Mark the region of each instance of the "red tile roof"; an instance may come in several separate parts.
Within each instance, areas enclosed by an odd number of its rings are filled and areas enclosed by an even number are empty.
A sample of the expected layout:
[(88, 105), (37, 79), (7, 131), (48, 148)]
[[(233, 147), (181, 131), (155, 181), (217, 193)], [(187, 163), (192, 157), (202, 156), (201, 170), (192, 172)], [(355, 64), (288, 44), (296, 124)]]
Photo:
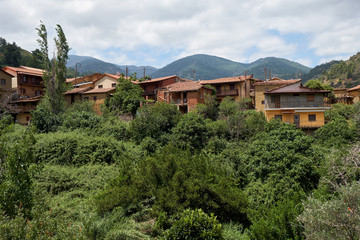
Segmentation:
[(35, 96), (35, 97), (20, 99), (19, 99), (15, 101), (9, 102), (11, 103), (15, 103), (30, 102), (36, 102), (40, 100), (42, 96)]
[(323, 90), (313, 89), (302, 86), (302, 84), (297, 82), (294, 83), (285, 85), (265, 92), (265, 94), (286, 94), (291, 93), (289, 94), (300, 93), (329, 93), (332, 91), (328, 90)]
[(167, 89), (170, 92), (181, 92), (196, 91), (200, 90), (203, 87), (207, 88), (206, 87), (202, 85), (199, 81), (188, 81), (184, 82), (180, 82), (172, 84), (169, 85), (164, 87), (163, 89)]
[(115, 90), (117, 88), (101, 88), (99, 89), (93, 89), (85, 92), (82, 94), (92, 94), (105, 93), (110, 92)]
[(358, 89), (360, 89), (360, 85), (356, 86), (352, 88), (346, 90), (348, 91), (360, 90)]
[[(245, 81), (245, 76), (235, 76), (237, 77), (232, 77), (222, 78), (210, 80), (203, 80), (199, 82), (204, 85), (207, 84), (214, 84), (231, 83)], [(248, 75), (250, 76), (246, 76), (246, 79), (253, 79), (253, 75)]]
[(277, 78), (272, 78), (272, 79), (268, 81), (256, 82), (255, 84), (256, 86), (269, 85), (267, 86), (272, 85), (282, 85), (296, 83), (301, 81), (301, 79), (295, 79), (285, 80)]
[(17, 74), (23, 74), (39, 76), (43, 76), (43, 74), (44, 70), (41, 69), (28, 67), (24, 66), (14, 67), (7, 66), (2, 69), (5, 71), (7, 70), (5, 69), (9, 69), (13, 71), (17, 72)]

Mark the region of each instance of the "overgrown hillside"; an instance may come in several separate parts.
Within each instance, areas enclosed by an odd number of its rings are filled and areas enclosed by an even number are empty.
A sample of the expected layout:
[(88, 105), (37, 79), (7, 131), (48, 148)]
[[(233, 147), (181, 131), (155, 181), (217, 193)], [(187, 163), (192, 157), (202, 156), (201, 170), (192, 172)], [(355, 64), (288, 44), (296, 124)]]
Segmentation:
[(295, 62), (280, 58), (271, 57), (263, 58), (248, 64), (235, 62), (224, 58), (202, 54), (195, 55), (183, 58), (176, 61), (155, 72), (151, 77), (162, 77), (172, 75), (177, 75), (184, 78), (190, 79), (194, 79), (194, 69), (196, 74), (195, 76), (196, 80), (211, 79), (234, 76), (244, 75), (246, 70), (248, 75), (253, 74), (255, 78), (264, 79), (265, 77), (264, 69), (267, 68), (267, 75), (271, 71), (272, 78), (276, 76), (281, 78), (288, 79), (300, 76), (300, 73), (304, 74), (309, 72), (310, 68), (307, 67)]
[(324, 83), (329, 84), (334, 87), (344, 87), (349, 88), (360, 84), (360, 52), (345, 61), (340, 61), (335, 64), (332, 64), (330, 68), (319, 76), (318, 79)]
[(315, 79), (319, 77), (328, 70), (329, 70), (331, 66), (340, 62), (340, 61), (333, 60), (333, 61), (319, 65), (318, 65), (311, 69), (309, 73), (302, 76), (302, 80), (304, 84), (305, 83), (309, 80), (311, 79)]

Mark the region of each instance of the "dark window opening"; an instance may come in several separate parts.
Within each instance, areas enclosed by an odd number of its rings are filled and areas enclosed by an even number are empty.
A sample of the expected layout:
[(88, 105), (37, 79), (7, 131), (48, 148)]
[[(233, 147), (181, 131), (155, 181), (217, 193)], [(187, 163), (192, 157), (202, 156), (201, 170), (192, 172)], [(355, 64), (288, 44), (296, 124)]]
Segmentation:
[(309, 114), (308, 117), (308, 121), (316, 121), (316, 114)]
[(274, 119), (275, 117), (275, 120), (279, 120), (282, 121), (282, 115), (275, 115)]

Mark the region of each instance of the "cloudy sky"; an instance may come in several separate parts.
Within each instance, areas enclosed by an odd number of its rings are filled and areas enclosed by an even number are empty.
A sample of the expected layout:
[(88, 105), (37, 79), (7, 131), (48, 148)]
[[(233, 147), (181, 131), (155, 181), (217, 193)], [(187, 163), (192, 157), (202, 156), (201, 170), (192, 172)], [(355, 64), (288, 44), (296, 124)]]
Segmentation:
[(105, 61), (123, 65), (128, 64), (161, 67), (182, 57), (200, 53), (213, 55), (244, 63), (250, 62), (262, 57), (280, 57), (299, 62), (310, 67), (335, 59), (346, 59), (360, 51), (360, 0), (355, 0), (0, 0), (0, 36), (11, 42), (15, 42), (21, 47), (30, 51), (38, 48), (36, 27), (40, 25), (40, 19), (46, 25), (49, 34), (50, 52), (55, 48), (52, 40), (56, 24), (61, 24), (71, 48), (71, 54), (95, 57)]

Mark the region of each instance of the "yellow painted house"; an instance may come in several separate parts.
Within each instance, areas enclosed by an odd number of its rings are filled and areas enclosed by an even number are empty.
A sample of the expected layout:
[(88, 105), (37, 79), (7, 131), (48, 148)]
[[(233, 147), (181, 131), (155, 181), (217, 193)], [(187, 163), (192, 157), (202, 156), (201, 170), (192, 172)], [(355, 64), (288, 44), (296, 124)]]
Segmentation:
[(298, 128), (312, 129), (321, 127), (325, 124), (324, 111), (331, 108), (324, 100), (325, 96), (332, 91), (313, 89), (302, 86), (301, 82), (297, 82), (295, 83), (291, 83), (284, 86), (272, 89), (265, 92), (265, 114), (268, 121), (274, 118), (291, 124), (295, 124)]
[(265, 114), (265, 97), (264, 93), (275, 88), (278, 88), (282, 86), (294, 83), (299, 83), (302, 81), (299, 79), (294, 79), (286, 80), (275, 77), (265, 81), (257, 82), (254, 84), (255, 92), (255, 107), (257, 111), (263, 111)]

